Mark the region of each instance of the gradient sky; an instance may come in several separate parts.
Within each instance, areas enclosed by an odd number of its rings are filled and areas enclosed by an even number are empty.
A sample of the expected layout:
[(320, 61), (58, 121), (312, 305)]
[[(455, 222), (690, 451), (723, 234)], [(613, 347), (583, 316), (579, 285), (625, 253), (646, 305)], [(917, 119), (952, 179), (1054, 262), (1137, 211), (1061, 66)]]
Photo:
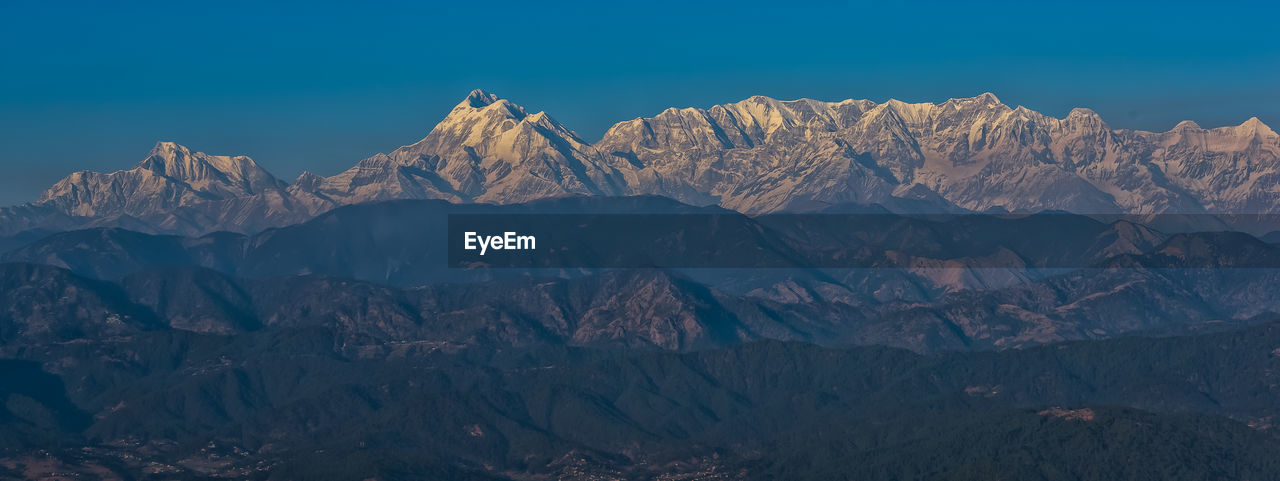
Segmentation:
[(679, 1), (596, 2), (553, 5), (549, 2), (385, 3), (375, 7), (306, 2), (260, 5), (256, 2), (136, 2), (123, 8), (109, 3), (3, 0), (0, 11), (0, 206), (32, 200), (46, 187), (75, 169), (109, 171), (133, 167), (157, 140), (171, 140), (211, 154), (248, 154), (277, 176), (290, 181), (304, 169), (331, 176), (365, 157), (419, 140), (472, 88), (483, 88), (534, 110), (545, 110), (592, 142), (613, 122), (656, 114), (668, 106), (710, 106), (759, 94), (782, 98), (938, 101), (992, 91), (1005, 102), (1062, 117), (1075, 105), (1094, 108), (1114, 127), (1165, 130), (1186, 118), (1208, 127), (1238, 124), (1253, 115), (1280, 129), (1280, 42), (1274, 34), (1278, 9), (1264, 2), (1141, 3), (1021, 2), (951, 5), (926, 2), (810, 2), (789, 0), (768, 4)]

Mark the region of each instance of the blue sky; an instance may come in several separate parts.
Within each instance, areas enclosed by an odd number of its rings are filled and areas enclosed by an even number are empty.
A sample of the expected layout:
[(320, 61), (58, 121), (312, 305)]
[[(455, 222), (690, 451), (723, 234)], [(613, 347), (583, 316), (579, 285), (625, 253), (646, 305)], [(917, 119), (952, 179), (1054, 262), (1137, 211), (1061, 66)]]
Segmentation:
[(1280, 46), (1273, 34), (1277, 9), (1265, 3), (1108, 3), (986, 2), (961, 6), (929, 2), (839, 2), (715, 3), (678, 1), (552, 3), (548, 2), (384, 3), (372, 6), (324, 3), (139, 2), (123, 7), (108, 3), (6, 0), (0, 7), (0, 205), (29, 201), (55, 180), (74, 170), (116, 170), (133, 166), (157, 140), (171, 140), (211, 154), (247, 154), (287, 181), (305, 169), (329, 176), (367, 156), (418, 140), (473, 88), (483, 88), (534, 110), (545, 110), (591, 141), (616, 121), (655, 114), (668, 106), (709, 106), (760, 94), (780, 98), (935, 101), (993, 91), (1004, 101), (1062, 117), (1074, 106), (1090, 106), (1116, 127), (1164, 130), (1187, 118), (1206, 126), (1235, 125), (1255, 115), (1274, 127), (1280, 123)]

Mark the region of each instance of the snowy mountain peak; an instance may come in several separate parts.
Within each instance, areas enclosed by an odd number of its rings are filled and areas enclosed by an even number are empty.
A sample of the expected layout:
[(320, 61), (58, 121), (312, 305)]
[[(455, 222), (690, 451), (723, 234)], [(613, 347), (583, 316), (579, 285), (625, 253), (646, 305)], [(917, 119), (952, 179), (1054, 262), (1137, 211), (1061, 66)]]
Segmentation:
[(168, 170), (173, 170), (174, 164), (193, 161), (193, 156), (191, 151), (187, 148), (174, 142), (168, 141), (161, 141), (156, 143), (144, 158), (136, 167), (154, 171), (163, 175)]
[(500, 100), (498, 96), (480, 89), (473, 89), (460, 105), (466, 105), (472, 108), (482, 108), (492, 104)]
[(1257, 135), (1263, 137), (1277, 137), (1277, 133), (1255, 116), (1236, 127), (1238, 133), (1245, 135)]
[[(1076, 108), (1060, 120), (1023, 107), (1010, 108), (991, 93), (942, 102), (779, 100), (760, 95), (708, 108), (669, 108), (654, 116), (621, 122), (608, 129), (600, 141), (589, 144), (544, 112), (534, 112), (480, 89), (469, 92), (421, 141), (364, 160), (330, 178), (303, 172), (291, 187), (272, 177), (246, 156), (212, 156), (162, 141), (133, 169), (110, 173), (83, 172), (70, 175), (49, 189), (37, 203), (63, 214), (100, 218), (125, 215), (141, 218), (193, 207), (239, 223), (251, 217), (243, 212), (224, 217), (231, 203), (288, 219), (301, 218), (335, 205), (406, 198), (432, 198), (460, 202), (512, 203), (565, 195), (660, 195), (695, 204), (713, 204), (747, 213), (813, 209), (848, 203), (910, 205), (909, 209), (1032, 212), (1049, 209), (1083, 212), (1280, 212), (1280, 194), (1268, 189), (1280, 175), (1280, 145), (1275, 131), (1255, 117), (1241, 124), (1207, 130), (1188, 120), (1163, 133), (1110, 128), (1092, 109)], [(181, 221), (197, 227), (203, 220)]]
[(217, 191), (228, 185), (235, 185), (237, 189), (251, 194), (267, 189), (280, 189), (283, 184), (268, 173), (247, 156), (212, 155), (201, 152), (194, 152), (178, 143), (162, 141), (157, 143), (150, 152), (135, 168), (144, 170), (182, 182), (197, 191)]
[(253, 162), (246, 157), (212, 156), (201, 153), (192, 153), (188, 148), (174, 142), (162, 141), (156, 144), (147, 155), (137, 166), (154, 172), (158, 174), (179, 178), (183, 178), (189, 175), (200, 175), (197, 171), (203, 167), (213, 169), (225, 174), (235, 175), (236, 163)]
[(1066, 119), (1083, 118), (1100, 118), (1100, 116), (1094, 111), (1088, 108), (1077, 107), (1072, 109), (1069, 113)]
[[(1074, 108), (1063, 120), (1063, 124), (1068, 130), (1077, 131), (1089, 131), (1094, 132), (1110, 130), (1110, 128), (1098, 113), (1088, 108)], [(1034, 115), (1034, 110), (1030, 112)]]
[(264, 192), (281, 190), (286, 186), (246, 156), (217, 156), (196, 152), (174, 142), (158, 142), (143, 160), (133, 168), (110, 173), (78, 172), (63, 179), (44, 192), (37, 202), (75, 216), (148, 215), (191, 204), (254, 195)]
[(877, 108), (883, 111), (881, 115), (890, 114), (886, 119), (899, 119), (911, 125), (920, 125), (924, 124), (936, 108), (935, 104), (926, 102), (916, 103), (910, 103), (895, 99), (890, 99)]
[(167, 155), (171, 156), (176, 154), (178, 152), (185, 152), (189, 153), (189, 149), (181, 145), (171, 141), (158, 141), (148, 154), (148, 156), (159, 155)]
[(475, 89), (465, 99), (452, 109), (446, 117), (436, 128), (461, 125), (471, 126), (481, 120), (488, 123), (499, 122), (509, 119), (518, 121), (523, 119), (529, 114), (523, 107), (480, 89)]
[(338, 203), (348, 203), (407, 198), (434, 198), (460, 202), (513, 202), (560, 195), (616, 194), (619, 180), (611, 177), (614, 173), (597, 165), (600, 155), (576, 135), (544, 112), (530, 113), (516, 104), (479, 89), (473, 91), (420, 141), (360, 161), (355, 167), (319, 182), (300, 179), (297, 187)]
[(973, 98), (973, 100), (977, 100), (982, 102), (989, 106), (1001, 105), (1001, 102), (996, 95), (990, 92), (985, 92)]
[[(961, 98), (950, 98), (939, 106), (951, 106), (953, 110), (958, 110), (964, 108), (991, 108), (1004, 106), (996, 96), (989, 91), (973, 97)], [(894, 103), (894, 100), (889, 101)]]
[(321, 185), (324, 179), (324, 178), (309, 171), (303, 171), (294, 181), (293, 186), (306, 192), (311, 192)]

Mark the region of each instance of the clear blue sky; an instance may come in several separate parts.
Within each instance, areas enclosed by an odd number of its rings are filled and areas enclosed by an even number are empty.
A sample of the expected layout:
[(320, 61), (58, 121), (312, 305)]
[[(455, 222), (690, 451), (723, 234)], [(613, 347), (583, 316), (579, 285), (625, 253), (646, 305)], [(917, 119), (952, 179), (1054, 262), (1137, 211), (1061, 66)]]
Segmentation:
[(375, 7), (306, 2), (262, 6), (254, 2), (139, 2), (123, 8), (108, 3), (4, 0), (0, 10), (0, 205), (28, 201), (57, 179), (74, 170), (114, 170), (132, 167), (157, 140), (171, 140), (211, 154), (247, 154), (287, 181), (303, 170), (331, 175), (370, 155), (418, 140), (473, 88), (483, 88), (535, 110), (545, 110), (591, 141), (616, 121), (655, 114), (667, 106), (709, 106), (760, 94), (781, 98), (935, 101), (993, 91), (1005, 102), (1061, 116), (1075, 106), (1090, 106), (1116, 127), (1164, 130), (1187, 118), (1206, 126), (1235, 125), (1254, 115), (1273, 126), (1280, 126), (1280, 41), (1275, 35), (1278, 9), (1261, 2), (1146, 3), (1012, 2), (950, 6), (942, 3), (885, 1), (870, 3), (781, 1), (774, 4), (644, 1), (555, 4), (551, 2), (385, 3)]

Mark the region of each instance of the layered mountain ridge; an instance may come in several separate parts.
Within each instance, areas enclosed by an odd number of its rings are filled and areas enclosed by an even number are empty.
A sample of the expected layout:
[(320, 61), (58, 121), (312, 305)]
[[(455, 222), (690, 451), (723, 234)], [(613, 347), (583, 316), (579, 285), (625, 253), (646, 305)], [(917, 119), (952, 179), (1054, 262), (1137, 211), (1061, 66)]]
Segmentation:
[[(1061, 119), (1002, 104), (993, 94), (935, 103), (751, 99), (705, 109), (676, 109), (618, 124), (592, 144), (552, 118), (475, 90), (420, 142), (368, 158), (332, 177), (304, 173), (289, 185), (243, 156), (214, 156), (163, 141), (132, 170), (72, 174), (33, 203), (0, 210), (0, 404), (0, 478), (144, 479), (1276, 479), (1280, 382), (1280, 243), (1232, 230), (1229, 213), (1276, 213), (1277, 135), (1259, 120), (1208, 130), (1187, 121), (1164, 133), (1112, 129), (1090, 110), (1077, 109)], [(540, 236), (538, 248), (556, 262), (504, 268), (492, 251), (486, 262), (452, 262), (446, 225), (453, 214), (503, 215), (566, 233), (547, 217), (620, 219), (617, 213), (680, 216), (677, 229), (626, 215), (626, 230), (592, 228), (565, 245)], [(614, 257), (592, 245), (646, 254), (640, 267), (594, 268)], [(753, 260), (724, 268), (679, 268), (682, 256)], [(1041, 215), (907, 215), (911, 213), (1042, 211)]]
[(1185, 213), (1280, 213), (1280, 135), (1255, 117), (1237, 126), (1205, 129), (1188, 120), (1162, 133), (1110, 128), (1095, 112), (1078, 107), (1061, 119), (1001, 103), (994, 94), (930, 103), (795, 100), (783, 101), (761, 96), (709, 108), (668, 109), (654, 116), (619, 122), (596, 143), (589, 143), (544, 112), (535, 112), (478, 89), (461, 101), (423, 140), (363, 160), (330, 178), (306, 172), (291, 185), (276, 178), (247, 157), (208, 155), (163, 141), (135, 168), (107, 174), (83, 172), (66, 177), (32, 204), (3, 209), (1, 236), (36, 230), (118, 225), (151, 232), (197, 234), (220, 230), (248, 232), (299, 222), (338, 205), (397, 199), (443, 199), (451, 202), (508, 204), (559, 196), (660, 195), (696, 205), (714, 204), (748, 214), (821, 210), (844, 204), (878, 204), (905, 212), (1030, 212), (1062, 210), (1078, 213)]

